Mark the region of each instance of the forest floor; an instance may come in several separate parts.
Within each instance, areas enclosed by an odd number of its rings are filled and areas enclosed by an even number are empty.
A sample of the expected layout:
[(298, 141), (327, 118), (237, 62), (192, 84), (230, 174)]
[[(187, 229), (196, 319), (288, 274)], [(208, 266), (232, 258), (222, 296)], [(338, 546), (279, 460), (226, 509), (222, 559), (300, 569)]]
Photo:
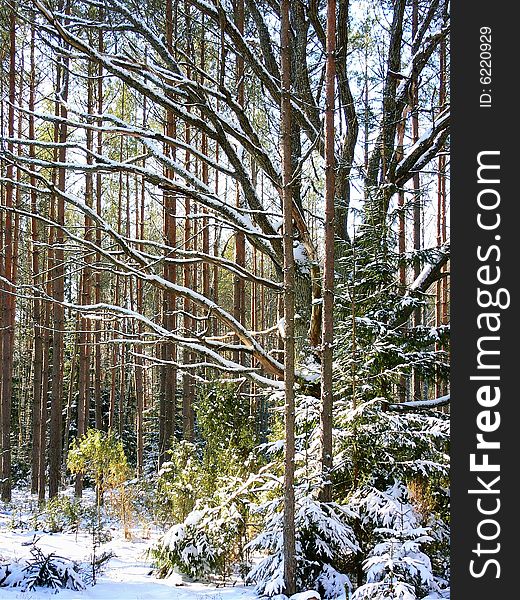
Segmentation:
[[(149, 531), (141, 525), (131, 529), (131, 539), (125, 539), (123, 529), (114, 522), (106, 528), (112, 538), (96, 551), (98, 557), (103, 551), (115, 554), (106, 564), (95, 585), (87, 585), (86, 590), (61, 589), (56, 596), (51, 588), (37, 588), (31, 591), (22, 591), (20, 587), (0, 587), (0, 599), (34, 600), (53, 597), (59, 600), (251, 600), (257, 597), (252, 586), (232, 585), (221, 586), (190, 582), (178, 575), (159, 580), (153, 575), (151, 562), (146, 556), (146, 551), (160, 535), (158, 531)], [(0, 504), (0, 565), (17, 560), (30, 558), (34, 540), (45, 555), (52, 553), (69, 560), (90, 563), (92, 555), (92, 537), (86, 530), (51, 533), (44, 530), (35, 516), (35, 499), (27, 493), (17, 491), (10, 506)]]

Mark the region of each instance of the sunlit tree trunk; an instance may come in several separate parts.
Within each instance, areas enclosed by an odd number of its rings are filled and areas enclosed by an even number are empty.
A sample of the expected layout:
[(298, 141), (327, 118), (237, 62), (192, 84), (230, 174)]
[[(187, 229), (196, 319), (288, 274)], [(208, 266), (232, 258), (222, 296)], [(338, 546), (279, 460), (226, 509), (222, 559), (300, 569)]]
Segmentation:
[[(102, 332), (102, 326), (100, 321), (95, 321), (93, 337), (94, 349), (94, 390), (95, 420), (96, 428), (100, 430), (104, 429), (103, 414), (102, 385), (103, 385), (102, 368), (102, 352), (101, 348)], [(97, 69), (96, 90), (96, 110), (98, 115), (103, 114), (103, 68), (100, 62)], [(95, 197), (95, 208), (98, 215), (102, 215), (102, 178), (100, 173), (96, 174)], [(94, 299), (96, 304), (101, 303), (101, 272), (96, 268), (94, 276)], [(96, 135), (96, 153), (102, 154), (103, 142), (102, 131), (100, 129)], [(97, 49), (101, 54), (104, 50), (103, 31), (100, 27), (98, 32)], [(101, 229), (96, 226), (95, 233), (96, 248), (101, 248)], [(98, 250), (95, 256), (95, 263), (99, 265), (101, 261), (101, 256)], [(103, 17), (103, 9), (99, 8), (99, 15), (101, 21)], [(99, 123), (101, 126), (102, 122), (100, 119)]]
[[(90, 401), (91, 320), (80, 316), (77, 322), (79, 327), (78, 338), (78, 364), (79, 368), (78, 381), (77, 426), (77, 438), (81, 438), (87, 431), (89, 419)], [(83, 269), (80, 278), (80, 304), (85, 305), (91, 304), (91, 289), (92, 271), (90, 265), (92, 261), (89, 248), (85, 252)], [(88, 64), (87, 99), (87, 114), (92, 114), (94, 110), (94, 92), (93, 85), (94, 65), (90, 60)], [(93, 176), (88, 171), (85, 175), (85, 202), (88, 207), (93, 208)], [(92, 219), (86, 214), (84, 220), (84, 236), (87, 241), (92, 241)], [(86, 147), (92, 153), (94, 144), (93, 132), (90, 128), (86, 130)], [(75, 483), (75, 494), (78, 498), (82, 492), (82, 475), (77, 473)], [(87, 164), (92, 165), (92, 156), (89, 152), (87, 156)], [(67, 452), (67, 445), (64, 450)]]
[[(438, 157), (437, 194), (437, 244), (439, 247), (445, 242), (447, 237), (446, 214), (447, 209), (446, 204), (446, 158), (445, 154), (441, 152)], [(438, 327), (448, 323), (448, 316), (447, 312), (448, 300), (448, 288), (445, 274), (436, 284), (436, 324)], [(444, 40), (442, 39), (439, 50), (439, 69), (440, 73), (439, 90), (439, 111), (443, 111), (446, 100), (446, 83), (445, 79), (446, 63), (446, 49)], [(436, 397), (439, 397), (447, 393), (447, 384), (443, 381), (441, 382), (438, 378), (436, 386)], [(436, 349), (442, 350), (442, 345), (437, 342)], [(443, 273), (446, 273), (446, 268), (443, 266)]]
[[(239, 276), (235, 276), (233, 287), (233, 314), (236, 320), (245, 325), (245, 281)], [(240, 107), (244, 107), (245, 96), (244, 73), (244, 61), (241, 55), (237, 52), (236, 56), (235, 73), (235, 77), (237, 88), (237, 101)], [(237, 265), (245, 266), (246, 254), (246, 250), (245, 235), (240, 231), (235, 234), (235, 261)], [(234, 5), (234, 19), (238, 30), (243, 36), (244, 30), (245, 19), (244, 10), (244, 0), (235, 0)], [(235, 190), (236, 196), (236, 206), (241, 207), (243, 203), (241, 189), (237, 181)], [(235, 357), (236, 362), (241, 362), (243, 358), (238, 351)]]
[(333, 318), (334, 296), (334, 236), (335, 226), (334, 222), (335, 188), (334, 114), (335, 102), (335, 54), (336, 22), (336, 0), (327, 0), (327, 50), (325, 84), (326, 96), (325, 119), (325, 207), (323, 284), (322, 288), (323, 302), (322, 350), (321, 357), (321, 412), (320, 416), (321, 452), (321, 458), (323, 485), (321, 496), (323, 501), (330, 502), (332, 498), (332, 487), (330, 481), (333, 454), (332, 447), (333, 390), (332, 376), (333, 360)]
[[(31, 270), (32, 280), (35, 290), (32, 309), (34, 344), (33, 342), (32, 418), (31, 484), (31, 492), (35, 495), (38, 491), (40, 467), (40, 460), (43, 456), (42, 447), (44, 440), (42, 442), (42, 405), (45, 400), (42, 395), (43, 379), (43, 308), (37, 287), (41, 283), (40, 270), (40, 252), (38, 222), (37, 217), (31, 217)], [(30, 60), (29, 107), (29, 140), (35, 140), (35, 126), (33, 113), (35, 106), (36, 78), (35, 49), (35, 36), (34, 25), (31, 29)], [(33, 173), (31, 173), (30, 182), (32, 188), (30, 193), (31, 203), (31, 212), (36, 216), (38, 208), (37, 204), (36, 179)], [(35, 149), (32, 143), (29, 147), (29, 154), (31, 158), (35, 158)]]
[[(14, 174), (14, 166), (10, 161), (6, 168), (7, 181), (5, 185), (5, 204), (6, 208), (4, 224), (4, 256), (2, 274), (9, 283), (2, 283), (2, 363), (1, 367), (2, 373), (0, 392), (1, 396), (0, 406), (1, 410), (1, 460), (0, 465), (1, 497), (4, 502), (11, 502), (11, 412), (13, 385), (13, 366), (15, 307), (14, 287), (16, 283), (13, 277), (14, 273), (16, 256), (14, 252), (14, 242), (16, 238), (16, 229), (12, 210), (14, 206), (14, 188), (13, 184)], [(16, 96), (16, 17), (15, 12), (11, 10), (9, 24), (9, 96), (8, 119), (8, 136), (14, 139), (15, 125), (14, 109)], [(8, 145), (9, 152), (14, 152), (14, 146), (11, 141)]]
[[(57, 227), (54, 236), (55, 248), (52, 275), (53, 283), (52, 290), (54, 299), (52, 317), (53, 336), (52, 341), (52, 361), (49, 456), (49, 497), (57, 496), (61, 476), (62, 442), (63, 369), (65, 313), (63, 304), (64, 298), (64, 279), (65, 275), (64, 252), (63, 248), (65, 239), (62, 228)], [(63, 57), (58, 64), (57, 83), (57, 88), (60, 92), (65, 103), (68, 97), (68, 59)], [(61, 144), (58, 151), (58, 159), (61, 164), (66, 162), (66, 145), (68, 130), (67, 124), (64, 120), (58, 125), (56, 133), (56, 140)], [(65, 225), (65, 203), (62, 195), (58, 193), (53, 197), (56, 204), (56, 221), (59, 227)], [(57, 186), (60, 191), (65, 191), (66, 170), (59, 166), (57, 176)], [(56, 114), (63, 119), (67, 118), (67, 109), (65, 105), (56, 101)]]
[[(421, 205), (420, 177), (419, 172), (415, 171), (413, 175), (413, 192), (414, 196), (413, 207), (413, 246), (415, 251), (419, 251), (421, 247), (422, 214)], [(412, 121), (412, 143), (415, 144), (419, 138), (419, 117), (418, 112), (419, 104), (419, 85), (417, 73), (412, 74), (413, 79), (412, 90), (412, 105), (411, 109)], [(415, 369), (413, 377), (413, 394), (415, 399), (420, 399), (422, 396), (422, 384), (420, 374)], [(414, 39), (418, 29), (418, 0), (413, 0), (412, 7), (412, 39)], [(422, 309), (419, 307), (414, 310), (413, 323), (415, 327), (421, 325), (422, 321)], [(414, 280), (420, 275), (421, 265), (419, 258), (415, 258), (414, 263)]]
[(291, 189), (292, 173), (291, 138), (291, 105), (290, 96), (291, 88), (290, 31), (290, 0), (282, 0), (280, 5), (281, 13), (281, 28), (280, 32), (281, 48), (281, 72), (282, 82), (281, 115), (282, 188), (284, 275), (283, 289), (284, 311), (284, 348), (285, 442), (284, 505), (283, 541), (284, 555), (284, 592), (288, 597), (296, 592), (295, 522), (295, 495), (294, 491), (295, 455), (295, 400), (294, 396), (295, 374), (295, 342), (294, 335), (295, 275), (292, 214), (293, 204)]

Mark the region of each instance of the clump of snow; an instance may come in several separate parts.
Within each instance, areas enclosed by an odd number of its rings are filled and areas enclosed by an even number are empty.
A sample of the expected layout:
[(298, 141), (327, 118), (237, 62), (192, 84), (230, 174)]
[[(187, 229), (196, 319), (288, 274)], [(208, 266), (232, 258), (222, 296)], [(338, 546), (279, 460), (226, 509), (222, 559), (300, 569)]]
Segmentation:
[(302, 361), (298, 371), (300, 376), (304, 377), (306, 381), (313, 382), (318, 381), (321, 377), (321, 365), (317, 361), (314, 355), (308, 354)]
[(309, 262), (309, 258), (306, 250), (304, 246), (301, 242), (295, 242), (294, 247), (294, 260), (296, 265), (300, 272), (306, 274), (310, 273)]
[(307, 590), (309, 591), (300, 592), (295, 594), (291, 596), (289, 600), (321, 600), (321, 596), (320, 595), (317, 591), (313, 590)]

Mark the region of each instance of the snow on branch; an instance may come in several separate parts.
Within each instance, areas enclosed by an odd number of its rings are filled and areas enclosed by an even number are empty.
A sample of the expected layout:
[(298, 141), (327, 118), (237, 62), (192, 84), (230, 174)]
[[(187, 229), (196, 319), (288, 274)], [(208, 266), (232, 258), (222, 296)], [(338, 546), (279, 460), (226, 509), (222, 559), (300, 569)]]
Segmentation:
[(410, 293), (417, 292), (425, 292), (428, 288), (438, 277), (440, 270), (449, 259), (450, 245), (450, 240), (448, 240), (436, 251), (436, 260), (427, 264), (423, 269), (418, 276), (410, 286), (409, 291)]
[(423, 134), (417, 141), (407, 152), (397, 165), (395, 173), (395, 184), (399, 187), (403, 187), (406, 182), (413, 176), (414, 172), (420, 171), (427, 163), (435, 157), (437, 153), (444, 144), (449, 134), (450, 112), (447, 107), (438, 117), (430, 129)]
[[(234, 316), (217, 304), (200, 293), (172, 282), (160, 275), (152, 271), (153, 265), (149, 264), (144, 255), (130, 245), (123, 236), (119, 234), (94, 210), (72, 194), (61, 190), (47, 180), (40, 174), (33, 174), (52, 192), (63, 197), (64, 200), (88, 216), (117, 243), (127, 257), (136, 261), (133, 265), (122, 261), (112, 254), (96, 246), (93, 242), (81, 241), (81, 243), (90, 245), (92, 249), (99, 251), (111, 262), (128, 273), (161, 289), (170, 291), (181, 297), (186, 298), (207, 311), (235, 333), (240, 340), (248, 347), (253, 355), (267, 373), (279, 376), (283, 375), (283, 365), (268, 354), (255, 337), (251, 336), (247, 330)], [(80, 239), (59, 224), (53, 224), (61, 229), (70, 237), (76, 241)], [(145, 316), (141, 315), (135, 317), (143, 320)], [(38, 219), (38, 215), (33, 215)]]
[[(435, 253), (432, 261), (427, 263), (419, 275), (410, 286), (405, 298), (411, 298), (419, 296), (427, 292), (428, 288), (436, 281), (443, 276), (442, 268), (447, 264), (450, 257), (450, 240), (447, 240), (444, 244), (437, 249)], [(415, 307), (413, 302), (406, 302), (401, 310), (397, 314), (395, 326), (399, 326), (406, 322), (413, 312)]]
[(444, 406), (448, 405), (450, 402), (450, 394), (449, 394), (430, 400), (423, 400), (404, 402), (395, 404), (385, 403), (388, 409), (401, 411), (408, 410), (435, 409)]

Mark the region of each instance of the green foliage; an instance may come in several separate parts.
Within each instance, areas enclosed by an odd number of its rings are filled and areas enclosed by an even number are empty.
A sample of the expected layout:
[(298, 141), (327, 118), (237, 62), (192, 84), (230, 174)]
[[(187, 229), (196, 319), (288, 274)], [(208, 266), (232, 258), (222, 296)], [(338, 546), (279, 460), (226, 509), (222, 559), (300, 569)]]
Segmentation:
[(98, 500), (101, 501), (105, 490), (121, 486), (130, 476), (130, 468), (121, 442), (111, 430), (107, 433), (91, 428), (79, 441), (73, 440), (68, 454), (67, 465), (71, 473), (80, 473), (89, 477), (93, 480), (98, 491)]
[(252, 453), (258, 442), (255, 431), (254, 421), (247, 398), (240, 394), (240, 389), (236, 384), (226, 383), (215, 383), (210, 387), (202, 388), (196, 402), (195, 408), (198, 427), (203, 447), (203, 470), (207, 473), (215, 476), (227, 474), (244, 475), (251, 470)]
[(195, 407), (198, 438), (196, 443), (174, 440), (169, 455), (169, 460), (163, 464), (158, 480), (157, 497), (163, 519), (174, 525), (150, 552), (160, 576), (166, 576), (175, 568), (198, 579), (211, 573), (226, 578), (236, 566), (244, 574), (248, 569), (244, 549), (247, 539), (246, 523), (250, 522), (249, 504), (246, 500), (246, 493), (239, 493), (248, 474), (257, 468), (253, 450), (258, 443), (248, 401), (235, 384), (215, 384), (211, 387), (199, 387)]
[(382, 491), (367, 486), (359, 489), (351, 498), (351, 505), (356, 507), (359, 513), (358, 518), (365, 529), (371, 532), (363, 567), (366, 575), (366, 583), (357, 588), (352, 598), (356, 600), (389, 600), (402, 597), (411, 600), (422, 598), (430, 592), (437, 592), (448, 583), (433, 572), (431, 559), (424, 551), (433, 540), (433, 527), (425, 525), (425, 519), (417, 510), (412, 501), (409, 489), (401, 482), (396, 480), (393, 485)]
[(159, 516), (168, 522), (179, 523), (185, 519), (194, 507), (197, 499), (201, 494), (204, 475), (196, 444), (184, 440), (174, 440), (169, 453), (169, 460), (162, 465), (157, 484), (157, 499), (159, 506)]
[[(409, 318), (405, 324), (401, 320), (401, 314), (413, 307), (422, 311), (426, 320), (432, 309), (430, 298), (426, 295), (414, 297), (405, 294), (396, 278), (401, 260), (409, 264), (418, 259), (423, 264), (435, 260), (435, 252), (423, 251), (407, 259), (400, 258), (392, 249), (394, 243), (392, 239), (381, 241), (382, 234), (365, 225), (349, 245), (345, 245), (340, 267), (343, 276), (337, 287), (336, 310), (337, 314), (336, 337), (337, 343), (335, 375), (338, 393), (342, 399), (349, 399), (356, 405), (365, 401), (370, 401), (377, 397), (396, 403), (413, 371), (425, 384), (431, 385), (448, 380), (449, 367), (447, 354), (449, 329), (445, 326), (412, 325)], [(441, 343), (444, 349), (438, 349)]]
[(249, 488), (240, 478), (231, 478), (222, 482), (209, 500), (199, 501), (183, 521), (172, 526), (150, 551), (150, 555), (156, 567), (158, 576), (166, 577), (176, 569), (194, 578), (200, 578), (214, 573), (224, 579), (237, 569), (243, 577), (250, 567), (245, 546), (247, 539), (247, 525), (251, 519), (249, 508)]
[(226, 578), (230, 575), (235, 564), (241, 561), (244, 543), (243, 538), (245, 526), (244, 514), (235, 502), (214, 507), (207, 507), (192, 511), (184, 522), (172, 526), (156, 545), (149, 552), (156, 566), (158, 577), (166, 577), (176, 569), (196, 579), (213, 574)]
[(256, 467), (254, 452), (257, 442), (253, 419), (250, 415), (249, 405), (234, 384), (215, 384), (210, 388), (206, 387), (200, 388), (195, 404), (197, 422), (198, 442), (174, 439), (168, 454), (168, 460), (162, 466), (157, 483), (158, 516), (167, 523), (182, 523), (198, 502), (219, 503), (214, 497), (216, 491), (221, 485), (222, 480), (244, 477)]
[(383, 410), (378, 398), (353, 408), (348, 407), (342, 402), (338, 403), (338, 422), (341, 432), (338, 440), (337, 449), (335, 479), (336, 489), (347, 495), (351, 489), (369, 482), (377, 486), (387, 486), (396, 478), (405, 481), (428, 480), (431, 489), (448, 485), (449, 465), (449, 415), (437, 412), (430, 414), (409, 412), (403, 413)]
[(21, 484), (26, 484), (29, 480), (31, 468), (31, 464), (27, 457), (21, 454), (12, 457), (11, 471), (11, 475), (12, 479), (14, 485)]
[(63, 531), (69, 528), (78, 530), (83, 511), (80, 500), (72, 499), (65, 495), (57, 495), (47, 501), (44, 507), (42, 515), (43, 516), (46, 530), (54, 533)]
[[(297, 590), (314, 589), (324, 598), (339, 598), (345, 593), (345, 588), (350, 588), (350, 581), (346, 573), (348, 565), (358, 548), (354, 533), (349, 521), (354, 515), (351, 511), (334, 503), (322, 503), (311, 495), (305, 485), (299, 485), (295, 490), (296, 501), (295, 518), (296, 548), (296, 572)], [(255, 508), (263, 517), (264, 526), (259, 534), (248, 544), (247, 548), (261, 553), (261, 558), (246, 576), (249, 581), (255, 582), (257, 592), (263, 596), (276, 596), (284, 591), (283, 532), (283, 500), (280, 489), (278, 497), (271, 501), (259, 505)]]

